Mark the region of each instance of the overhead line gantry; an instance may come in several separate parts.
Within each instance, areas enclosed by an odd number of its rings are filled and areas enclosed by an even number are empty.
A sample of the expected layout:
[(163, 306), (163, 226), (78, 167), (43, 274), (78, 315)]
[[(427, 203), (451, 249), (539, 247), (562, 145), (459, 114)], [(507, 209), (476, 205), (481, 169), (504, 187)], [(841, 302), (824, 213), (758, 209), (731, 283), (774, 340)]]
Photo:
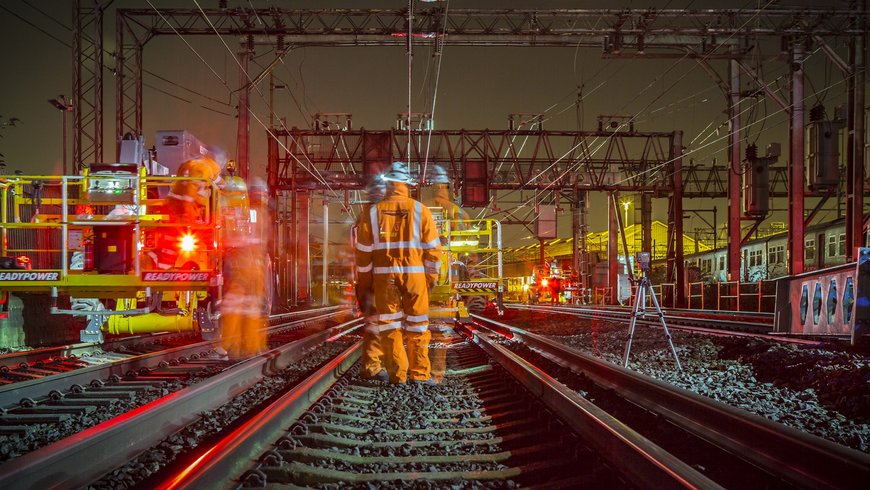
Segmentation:
[[(265, 42), (291, 47), (312, 46), (404, 46), (409, 40), (407, 33), (412, 31), (414, 44), (446, 42), (462, 46), (551, 46), (600, 48), (605, 58), (694, 59), (714, 75), (709, 63), (714, 60), (728, 60), (728, 79), (718, 79), (727, 103), (730, 126), (729, 168), (683, 168), (687, 194), (692, 184), (705, 182), (705, 192), (720, 192), (721, 173), (727, 173), (727, 193), (730, 199), (728, 269), (732, 277), (739, 277), (741, 231), (740, 194), (741, 154), (740, 87), (741, 73), (746, 73), (764, 90), (766, 83), (743, 62), (764, 39), (780, 40), (786, 62), (792, 67), (789, 102), (766, 92), (790, 115), (790, 136), (787, 175), (789, 206), (789, 272), (800, 273), (803, 267), (803, 229), (808, 222), (804, 215), (804, 63), (809, 45), (818, 45), (848, 79), (846, 203), (848, 256), (860, 244), (864, 225), (863, 202), (864, 176), (864, 82), (867, 9), (863, 1), (852, 1), (847, 9), (805, 8), (665, 10), (647, 9), (450, 9), (448, 16), (440, 6), (416, 10), (408, 25), (407, 9), (117, 9), (116, 14), (116, 136), (142, 132), (142, 54), (148, 41), (159, 35), (204, 35), (239, 36), (245, 44)], [(81, 165), (85, 156), (102, 159), (102, 76), (102, 57), (88, 54), (99, 51), (102, 41), (96, 34), (77, 39), (74, 79), (77, 133), (74, 165)], [(101, 33), (102, 17), (109, 0), (97, 0), (95, 8), (86, 8), (77, 0), (73, 8), (78, 21), (74, 36), (89, 30)], [(842, 60), (828, 42), (833, 38), (846, 38), (849, 43), (848, 60)], [(772, 186), (781, 185), (782, 170), (774, 173)], [(240, 148), (240, 165), (246, 163), (246, 148)]]

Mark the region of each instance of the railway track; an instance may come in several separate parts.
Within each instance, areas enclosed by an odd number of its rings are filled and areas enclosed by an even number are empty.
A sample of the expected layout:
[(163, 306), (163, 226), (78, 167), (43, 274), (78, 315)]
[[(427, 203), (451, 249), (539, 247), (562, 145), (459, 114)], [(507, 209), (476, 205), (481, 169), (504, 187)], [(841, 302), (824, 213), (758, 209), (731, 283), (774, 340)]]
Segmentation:
[[(180, 466), (155, 485), (162, 488), (296, 486), (370, 488), (394, 488), (448, 486), (476, 488), (605, 486), (737, 488), (749, 485), (768, 488), (821, 487), (855, 488), (870, 475), (870, 459), (864, 454), (785, 427), (598, 360), (582, 360), (583, 356), (517, 329), (477, 318), (468, 331), (469, 341), (454, 340), (447, 350), (449, 371), (444, 383), (437, 386), (373, 386), (355, 378), (355, 346), (240, 428), (208, 448), (193, 463)], [(594, 405), (548, 375), (560, 367), (546, 366), (549, 359), (574, 369), (600, 385)], [(547, 353), (519, 356), (501, 344), (507, 340), (498, 330), (516, 338), (524, 348)], [(537, 428), (525, 435), (525, 427)], [(630, 429), (621, 418), (632, 421)], [(599, 398), (608, 411), (599, 408)], [(553, 453), (551, 442), (559, 441)]]
[[(285, 392), (256, 407), (251, 414), (159, 471), (131, 484), (157, 488), (217, 488), (303, 486), (323, 488), (422, 487), (490, 488), (574, 486), (667, 488), (756, 486), (768, 488), (807, 487), (856, 488), (870, 476), (869, 456), (784, 427), (599, 360), (508, 325), (475, 316), (474, 324), (457, 327), (463, 336), (449, 335), (434, 344), (431, 355), (436, 365), (443, 353), (447, 375), (441, 385), (394, 385), (360, 380), (357, 375), (358, 341)], [(190, 422), (178, 414), (200, 414), (204, 399), (223, 404), (237, 396), (226, 387), (245, 384), (238, 373), (272, 372), (292, 362), (287, 353), (276, 353), (228, 369), (225, 376), (238, 378), (216, 382), (217, 376), (105, 427), (88, 429), (77, 437), (0, 466), (0, 485), (117, 487), (106, 475), (130, 459), (135, 468), (165, 450), (153, 445)], [(354, 328), (348, 323), (307, 341), (309, 346), (326, 344)], [(597, 389), (582, 387), (566, 373), (598, 385)], [(152, 434), (143, 434), (143, 427), (155, 428)], [(162, 417), (145, 412), (166, 412)]]
[[(109, 361), (113, 358), (128, 357), (145, 354), (177, 346), (199, 342), (199, 335), (191, 332), (167, 332), (161, 333), (110, 338), (102, 343), (93, 342), (62, 345), (0, 354), (0, 386), (63, 372)], [(343, 310), (345, 306), (334, 306), (309, 310), (302, 310), (269, 316), (270, 326), (276, 326), (309, 316)]]
[[(860, 483), (870, 476), (870, 456), (714, 400), (607, 362), (540, 335), (489, 318), (473, 315), (473, 323), (485, 331), (495, 332), (513, 340), (515, 346), (535, 353), (527, 359), (542, 367), (551, 363), (557, 365), (546, 369), (554, 373), (562, 369), (560, 379), (589, 391), (589, 396), (619, 412), (624, 420), (644, 418), (637, 413), (645, 412), (666, 421), (684, 434), (658, 428), (649, 430), (631, 423), (632, 427), (645, 434), (657, 432), (653, 440), (676, 453), (686, 452), (692, 458), (706, 458), (721, 467), (714, 470), (726, 477), (753, 475), (747, 482), (737, 482), (739, 486), (763, 486), (764, 478), (771, 479), (766, 487), (858, 488)], [(747, 466), (736, 470), (724, 463), (728, 458), (742, 460)], [(695, 465), (710, 465), (699, 460)]]
[[(103, 344), (80, 344), (22, 352), (0, 357), (0, 379), (0, 409), (7, 408), (24, 399), (38, 399), (53, 391), (63, 391), (118, 377), (131, 377), (135, 374), (153, 376), (163, 372), (164, 377), (182, 377), (187, 372), (204, 370), (210, 353), (220, 346), (220, 341), (203, 341), (189, 333), (180, 334), (168, 333), (114, 340)], [(308, 322), (331, 318), (345, 311), (342, 307), (329, 307), (270, 316), (268, 334), (270, 343), (277, 345), (299, 336), (298, 330), (304, 327)]]
[[(789, 342), (813, 344), (819, 343), (814, 339), (789, 337), (779, 334), (773, 335), (772, 315), (766, 314), (721, 313), (717, 315), (710, 311), (696, 312), (689, 310), (662, 310), (669, 328), (716, 335), (744, 336), (766, 338)], [(589, 319), (628, 322), (632, 313), (630, 309), (617, 307), (591, 307), (575, 305), (561, 305), (557, 306), (537, 305), (509, 304), (505, 307), (514, 309), (568, 315)], [(658, 326), (658, 320), (655, 311), (648, 308), (645, 317), (638, 318), (637, 323), (646, 325)]]
[(437, 387), (421, 384), (397, 386), (359, 380), (356, 374), (359, 345), (349, 348), (306, 381), (221, 440), (203, 450), (203, 456), (150, 484), (159, 488), (311, 486), (321, 488), (438, 488), (532, 488), (596, 486), (611, 488), (656, 480), (658, 488), (675, 488), (687, 483), (716, 486), (695, 470), (660, 450), (602, 411), (497, 344), (491, 343), (493, 356), (465, 338), (453, 337), (441, 345), (447, 356), (447, 375)]
[[(0, 461), (5, 461), (79, 431), (82, 427), (74, 424), (91, 424), (104, 421), (170, 394), (202, 382), (229, 369), (236, 364), (244, 364), (249, 361), (229, 361), (209, 355), (218, 344), (214, 342), (197, 342), (139, 355), (110, 356), (106, 362), (0, 387), (0, 435), (6, 436)], [(295, 360), (307, 349), (319, 343), (330, 335), (330, 330), (323, 325), (328, 322), (337, 323), (334, 318), (346, 314), (342, 309), (329, 308), (325, 313), (317, 310), (309, 310), (306, 315), (298, 314), (275, 316), (272, 320), (273, 325), (268, 329), (270, 345), (291, 345), (292, 349), (285, 357)], [(237, 381), (241, 384), (229, 391), (235, 391), (257, 380), (259, 375), (254, 373)], [(303, 332), (305, 326), (319, 325), (320, 333)]]

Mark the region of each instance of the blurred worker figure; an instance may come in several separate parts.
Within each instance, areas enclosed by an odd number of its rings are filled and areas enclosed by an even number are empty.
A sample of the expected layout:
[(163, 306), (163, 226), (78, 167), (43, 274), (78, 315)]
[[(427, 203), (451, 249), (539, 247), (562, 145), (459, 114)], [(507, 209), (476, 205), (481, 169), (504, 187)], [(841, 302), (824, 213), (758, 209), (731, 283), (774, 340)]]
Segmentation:
[(468, 215), (463, 209), (454, 202), (449, 188), (450, 180), (446, 171), (441, 165), (433, 165), (429, 167), (427, 181), (431, 186), (432, 191), (429, 198), (424, 200), (424, 204), (429, 207), (442, 207), (444, 219), (451, 220), (468, 220)]
[(265, 329), (271, 304), (271, 290), (268, 285), (270, 271), (262, 223), (269, 223), (268, 211), (262, 205), (257, 211), (259, 223), (250, 223), (246, 226), (226, 230), (227, 244), (230, 248), (226, 252), (224, 258), (224, 284), (222, 300), (220, 304), (222, 345), (230, 359), (241, 359), (266, 350), (266, 340)]
[[(379, 332), (379, 328), (376, 322), (377, 316), (374, 304), (374, 298), (370, 280), (365, 287), (361, 288), (358, 270), (354, 267), (355, 285), (355, 294), (359, 309), (364, 318), (365, 323), (363, 337), (363, 350), (361, 358), (362, 371), (360, 375), (364, 378), (386, 381), (389, 379), (388, 370), (385, 364), (386, 359)], [(352, 230), (354, 245), (356, 244), (359, 220), (369, 219), (372, 206), (383, 200), (386, 192), (386, 182), (377, 175), (368, 185), (365, 191), (369, 202), (363, 206), (358, 219)]]
[[(430, 165), (427, 172), (427, 181), (432, 191), (424, 202), (428, 208), (441, 208), (444, 220), (454, 221), (454, 223), (446, 223), (454, 230), (460, 230), (465, 228), (464, 223), (456, 223), (455, 220), (469, 220), (468, 214), (459, 206), (455, 202), (450, 191), (450, 179), (444, 167), (437, 165)], [(450, 327), (444, 324), (438, 324), (430, 329), (432, 337), (432, 347), (429, 352), (431, 364), (431, 379), (436, 382), (441, 383), (446, 371), (446, 358), (448, 341), (451, 331)], [(468, 273), (466, 265), (456, 259), (449, 266), (455, 269), (450, 274), (454, 280), (468, 280)], [(447, 227), (440, 227), (439, 233), (442, 246), (447, 246)], [(448, 277), (447, 270), (447, 261), (443, 261), (445, 267), (441, 272), (441, 279)]]
[[(387, 183), (385, 199), (369, 207), (368, 216), (360, 215), (356, 247), (356, 262), (360, 292), (371, 291), (374, 298), (375, 316), (372, 329), (378, 337), (384, 353), (385, 364), (391, 383), (402, 383), (408, 380), (429, 382), (431, 374), (428, 351), (431, 335), (429, 331), (429, 290), (437, 282), (441, 265), (441, 245), (432, 215), (428, 209), (409, 195), (409, 186), (412, 182), (407, 164), (395, 161), (383, 178)], [(408, 350), (403, 346), (403, 331)]]
[(220, 306), (221, 314), (221, 332), (222, 344), (230, 359), (241, 359), (265, 350), (266, 346), (265, 328), (267, 319), (267, 295), (266, 278), (267, 270), (265, 249), (257, 245), (249, 245), (234, 248), (227, 252), (225, 259), (225, 288)]
[(190, 160), (182, 163), (178, 170), (177, 177), (186, 177), (199, 178), (205, 180), (178, 180), (173, 182), (166, 200), (167, 210), (174, 222), (185, 224), (194, 224), (202, 219), (202, 211), (207, 206), (211, 191), (209, 181), (213, 182), (217, 185), (221, 184), (220, 168), (214, 160), (205, 157), (200, 159)]
[[(179, 166), (177, 177), (189, 177), (200, 178), (204, 180), (180, 180), (174, 181), (165, 200), (165, 211), (171, 223), (178, 225), (191, 225), (196, 224), (204, 219), (204, 210), (208, 204), (211, 191), (211, 181), (217, 185), (221, 184), (220, 168), (216, 162), (209, 158), (204, 157), (199, 159), (189, 160)], [(157, 269), (165, 270), (175, 267), (178, 256), (178, 242), (184, 230), (175, 226), (162, 229), (155, 249), (148, 254)]]

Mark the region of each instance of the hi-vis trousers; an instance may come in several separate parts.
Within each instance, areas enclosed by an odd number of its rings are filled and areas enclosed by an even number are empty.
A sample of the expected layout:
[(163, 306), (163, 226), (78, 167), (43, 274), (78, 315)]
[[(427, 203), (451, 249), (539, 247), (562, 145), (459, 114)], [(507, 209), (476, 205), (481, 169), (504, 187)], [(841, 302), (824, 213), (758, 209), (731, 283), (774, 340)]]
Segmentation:
[(386, 275), (376, 275), (374, 281), (374, 314), (367, 318), (364, 341), (363, 368), (365, 375), (372, 376), (382, 368), (387, 370), (392, 383), (403, 383), (408, 379), (425, 381), (430, 378), (430, 365), (428, 351), (431, 334), (428, 329), (429, 319), (428, 289), (424, 273), (398, 273)]

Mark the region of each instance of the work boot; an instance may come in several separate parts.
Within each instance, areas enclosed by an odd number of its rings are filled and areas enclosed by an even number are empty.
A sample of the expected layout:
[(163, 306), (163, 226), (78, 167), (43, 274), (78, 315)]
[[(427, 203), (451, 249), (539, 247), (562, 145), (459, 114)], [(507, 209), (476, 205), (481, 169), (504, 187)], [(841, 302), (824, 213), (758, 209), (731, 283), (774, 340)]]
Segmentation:
[(411, 380), (411, 383), (418, 385), (429, 386), (434, 386), (439, 384), (439, 381), (436, 379), (431, 377), (425, 380)]
[(371, 376), (364, 374), (361, 377), (366, 380), (378, 381), (385, 382), (389, 381), (389, 375), (385, 369), (381, 369), (380, 371), (375, 374)]

